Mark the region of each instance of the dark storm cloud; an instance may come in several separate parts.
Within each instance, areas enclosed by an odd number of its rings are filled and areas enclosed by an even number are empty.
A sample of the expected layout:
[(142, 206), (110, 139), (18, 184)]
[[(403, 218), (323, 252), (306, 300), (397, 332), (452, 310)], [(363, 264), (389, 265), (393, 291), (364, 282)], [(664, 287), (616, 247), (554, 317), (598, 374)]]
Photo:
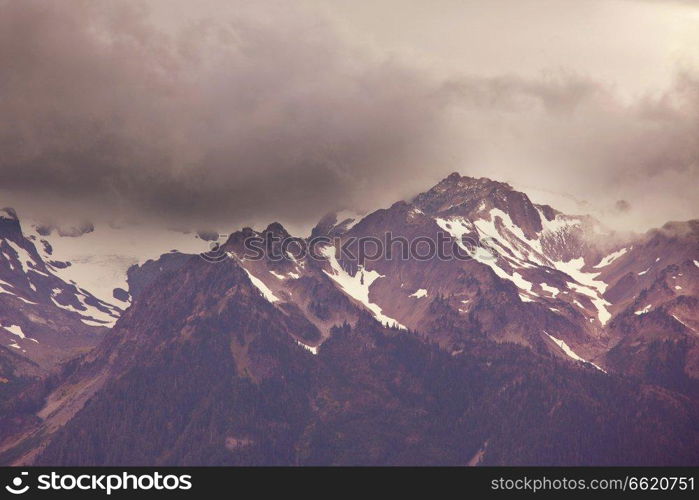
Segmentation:
[(74, 203), (91, 214), (98, 211), (195, 222), (199, 228), (280, 220), (304, 225), (315, 222), (326, 211), (343, 206), (368, 210), (414, 194), (454, 170), (567, 193), (608, 206), (612, 215), (621, 213), (613, 207), (617, 199), (631, 200), (626, 220), (647, 226), (648, 210), (665, 218), (697, 216), (699, 209), (694, 191), (699, 167), (699, 83), (691, 74), (680, 75), (669, 91), (626, 102), (614, 90), (590, 78), (563, 72), (533, 80), (515, 76), (453, 78), (446, 83), (433, 81), (424, 73), (390, 59), (382, 59), (342, 43), (324, 22), (278, 3), (257, 2), (234, 16), (206, 17), (190, 6), (191, 19), (168, 26), (138, 2), (0, 0), (0, 187), (38, 199)]
[(249, 215), (304, 219), (357, 198), (366, 200), (384, 191), (386, 184), (425, 163), (440, 125), (439, 107), (429, 85), (417, 73), (389, 62), (374, 61), (341, 45), (322, 24), (289, 14), (260, 21), (244, 16), (225, 21), (203, 20), (190, 23), (177, 32), (156, 30), (140, 3), (74, 1), (53, 2), (31, 1), (0, 1), (0, 86), (3, 98), (0, 102), (1, 169), (4, 187), (86, 200), (100, 199), (100, 204), (180, 217), (212, 217), (243, 220)]

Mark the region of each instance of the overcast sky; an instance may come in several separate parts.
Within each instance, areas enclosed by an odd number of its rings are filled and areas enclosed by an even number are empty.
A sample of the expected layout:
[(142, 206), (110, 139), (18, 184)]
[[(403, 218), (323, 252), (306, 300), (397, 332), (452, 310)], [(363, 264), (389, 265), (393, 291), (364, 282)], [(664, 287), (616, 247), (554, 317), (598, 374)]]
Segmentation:
[(89, 1), (0, 0), (0, 184), (4, 203), (57, 217), (145, 219), (204, 227), (234, 227), (278, 220), (302, 232), (326, 212), (339, 207), (368, 211), (424, 190), (452, 171), (506, 181), (568, 211), (589, 211), (613, 226), (642, 230), (673, 219), (699, 218), (699, 3), (688, 1), (618, 0), (301, 0), (296, 2), (211, 0)]

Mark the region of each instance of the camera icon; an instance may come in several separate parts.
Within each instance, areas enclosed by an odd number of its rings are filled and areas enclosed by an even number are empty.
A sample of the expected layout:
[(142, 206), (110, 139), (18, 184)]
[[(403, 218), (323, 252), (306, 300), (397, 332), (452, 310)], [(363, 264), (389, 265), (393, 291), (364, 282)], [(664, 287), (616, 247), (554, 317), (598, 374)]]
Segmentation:
[(19, 476), (13, 478), (11, 485), (6, 485), (5, 487), (7, 491), (13, 494), (23, 494), (29, 490), (29, 484), (22, 487), (23, 481), (23, 476), (28, 476), (28, 472), (21, 472)]

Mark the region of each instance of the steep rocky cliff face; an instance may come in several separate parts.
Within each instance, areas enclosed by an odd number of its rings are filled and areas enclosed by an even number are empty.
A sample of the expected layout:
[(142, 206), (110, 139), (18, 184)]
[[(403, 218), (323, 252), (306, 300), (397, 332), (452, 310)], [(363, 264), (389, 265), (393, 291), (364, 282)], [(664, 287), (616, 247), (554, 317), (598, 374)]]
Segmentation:
[(5, 359), (21, 359), (23, 364), (35, 364), (40, 371), (49, 370), (58, 364), (89, 350), (100, 341), (108, 327), (115, 322), (121, 310), (96, 298), (89, 292), (74, 283), (66, 282), (56, 274), (56, 264), (44, 260), (36, 247), (45, 243), (26, 237), (16, 214), (10, 209), (4, 209), (0, 214), (0, 352), (7, 351)]

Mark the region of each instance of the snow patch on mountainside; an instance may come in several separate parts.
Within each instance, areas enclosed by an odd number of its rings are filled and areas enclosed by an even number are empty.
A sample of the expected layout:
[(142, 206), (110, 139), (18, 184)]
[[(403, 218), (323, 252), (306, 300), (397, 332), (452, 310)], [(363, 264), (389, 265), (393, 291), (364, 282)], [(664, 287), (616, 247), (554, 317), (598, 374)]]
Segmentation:
[(30, 271), (39, 272), (34, 268), (38, 265), (34, 260), (28, 251), (18, 245), (14, 242), (8, 239), (3, 240), (10, 246), (17, 255), (17, 258), (19, 261), (23, 271), (27, 276)]
[(10, 284), (2, 280), (0, 280), (0, 294), (3, 293), (11, 295), (15, 297), (19, 298), (14, 291), (14, 287)]
[(627, 252), (628, 250), (627, 248), (623, 248), (619, 250), (610, 254), (605, 257), (594, 267), (598, 269), (609, 265)]
[(584, 259), (581, 257), (576, 259), (572, 259), (566, 262), (560, 261), (553, 262), (555, 268), (571, 277), (579, 283), (585, 286), (593, 289), (597, 291), (601, 294), (605, 292), (607, 285), (605, 282), (596, 280), (600, 273), (593, 273), (582, 271), (585, 265)]
[(22, 339), (26, 339), (26, 336), (22, 329), (19, 325), (11, 325), (7, 326), (3, 326), (4, 329), (12, 334), (17, 336)]
[[(489, 215), (489, 220), (481, 219), (473, 221), (480, 235), (496, 239), (502, 245), (510, 250), (520, 262), (520, 264), (526, 265), (528, 261), (543, 265), (547, 264), (543, 255), (543, 251), (541, 243), (538, 239), (529, 239), (524, 233), (521, 228), (514, 223), (508, 214), (499, 209), (495, 208), (490, 210)], [(501, 219), (502, 229), (499, 229), (497, 225), (497, 218)]]
[(313, 347), (306, 344), (298, 340), (296, 340), (297, 344), (305, 349), (309, 351), (314, 355), (318, 355), (318, 347)]
[(598, 312), (598, 319), (603, 326), (611, 318), (611, 314), (607, 308), (611, 304), (602, 297), (607, 287), (605, 282), (597, 280), (599, 273), (592, 273), (583, 271), (585, 264), (584, 259), (581, 257), (576, 259), (572, 259), (566, 262), (558, 261), (553, 262), (555, 268), (571, 277), (576, 283), (569, 282), (569, 286), (576, 291), (589, 297)]
[(266, 284), (259, 279), (253, 275), (248, 270), (243, 267), (253, 285), (254, 285), (271, 304), (279, 300), (267, 286)]
[[(468, 248), (463, 242), (463, 235), (469, 232), (471, 227), (469, 222), (459, 217), (448, 219), (435, 219), (436, 223), (453, 237), (459, 247), (466, 252), (475, 260), (490, 267), (498, 277), (511, 281), (520, 289), (527, 293), (531, 293), (533, 284), (523, 278), (521, 274), (515, 271), (510, 275), (498, 265), (494, 256), (489, 252), (480, 248), (474, 249)], [(505, 214), (502, 211), (495, 209), (491, 211), (492, 221), (488, 222), (482, 221), (477, 221), (474, 223), (482, 235), (500, 240), (499, 234), (494, 224), (494, 213), (497, 215)], [(526, 296), (522, 300), (529, 302), (533, 301)]]
[[(571, 277), (570, 288), (579, 293), (589, 297), (597, 312), (598, 320), (604, 325), (612, 318), (608, 308), (611, 304), (602, 297), (607, 287), (606, 283), (598, 279), (599, 272), (592, 273), (583, 270), (585, 263), (582, 257), (565, 261), (553, 261), (546, 258), (540, 239), (529, 239), (521, 229), (513, 223), (509, 215), (498, 209), (492, 209), (489, 213), (489, 220), (481, 219), (471, 222), (459, 217), (447, 219), (435, 218), (436, 223), (453, 237), (459, 246), (478, 262), (488, 265), (498, 277), (511, 281), (518, 287), (520, 298), (525, 302), (532, 302), (532, 283), (527, 280), (517, 271), (506, 272), (489, 252), (486, 257), (484, 250), (467, 248), (462, 240), (464, 235), (472, 232), (475, 226), (480, 238), (490, 237), (507, 252), (499, 253), (500, 257), (521, 268), (532, 268), (534, 264), (556, 269)], [(544, 224), (544, 233), (555, 233), (571, 226), (580, 224), (579, 220), (558, 216), (553, 220)], [(627, 251), (623, 249), (602, 260), (606, 266)], [(542, 290), (549, 292), (555, 298), (561, 291), (542, 282)]]
[(549, 285), (545, 282), (541, 282), (540, 285), (543, 290), (548, 292), (552, 294), (552, 298), (556, 298), (556, 296), (560, 293), (559, 289)]
[(453, 217), (448, 219), (436, 218), (434, 219), (438, 226), (452, 236), (462, 248), (466, 249), (462, 244), (462, 239), (465, 234), (469, 234), (473, 230), (473, 226), (471, 222), (462, 217)]
[(268, 271), (278, 279), (283, 281), (289, 278), (294, 279), (299, 279), (300, 277), (299, 273), (293, 272), (289, 272), (285, 275), (280, 274), (272, 270)]
[(543, 331), (553, 342), (561, 348), (566, 355), (572, 359), (588, 364), (605, 373), (606, 371), (594, 363), (586, 360), (578, 355), (568, 346), (566, 342), (561, 339), (558, 339), (554, 337), (547, 332)]
[(394, 319), (383, 314), (381, 308), (369, 300), (369, 290), (372, 283), (377, 279), (383, 277), (376, 271), (367, 271), (361, 265), (354, 276), (349, 275), (340, 265), (335, 256), (335, 250), (334, 246), (330, 245), (323, 248), (321, 252), (328, 260), (333, 273), (323, 270), (324, 273), (339, 285), (344, 292), (362, 304), (370, 311), (379, 322), (403, 329), (407, 328)]
[(410, 295), (409, 296), (409, 297), (420, 298), (427, 296), (427, 290), (425, 289), (418, 289), (417, 291)]
[(599, 320), (602, 325), (606, 324), (611, 317), (611, 313), (608, 311), (607, 307), (611, 305), (609, 302), (604, 299), (597, 293), (589, 288), (573, 283), (569, 283), (569, 287), (579, 293), (588, 296), (597, 310)]
[(696, 331), (691, 327), (679, 318), (674, 314), (672, 314), (672, 317), (688, 329), (692, 331)]
[(645, 314), (651, 310), (652, 306), (653, 305), (649, 304), (641, 310), (635, 311), (634, 314), (636, 315), (640, 315)]
[(64, 310), (76, 313), (81, 316), (81, 321), (86, 324), (93, 326), (113, 326), (119, 317), (118, 310), (113, 307), (110, 314), (86, 302), (87, 296), (81, 292), (75, 294), (82, 308), (77, 308), (72, 305), (59, 303), (54, 297), (62, 292), (60, 288), (56, 288), (52, 290), (52, 295), (50, 298), (54, 305)]

